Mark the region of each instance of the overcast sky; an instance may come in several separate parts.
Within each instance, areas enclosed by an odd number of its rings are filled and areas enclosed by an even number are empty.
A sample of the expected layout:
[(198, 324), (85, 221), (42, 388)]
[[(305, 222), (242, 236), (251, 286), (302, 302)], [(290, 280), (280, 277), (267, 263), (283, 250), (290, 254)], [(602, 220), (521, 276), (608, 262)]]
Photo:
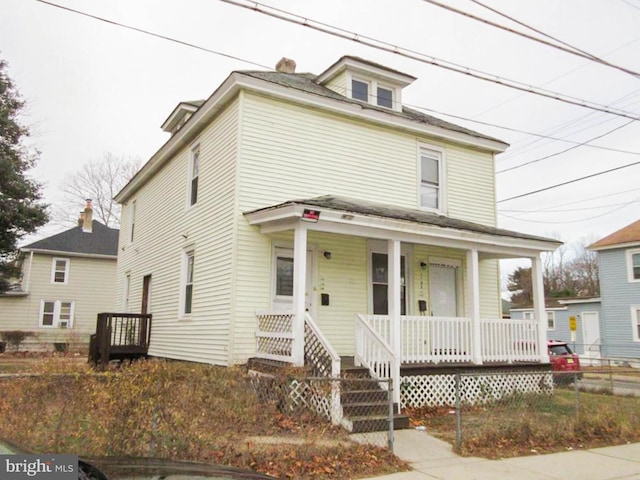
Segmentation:
[[(8, 73), (29, 105), (24, 120), (33, 130), (32, 142), (43, 152), (33, 176), (45, 184), (45, 199), (55, 206), (61, 181), (88, 160), (101, 158), (105, 152), (148, 159), (169, 137), (159, 128), (178, 101), (207, 98), (232, 70), (259, 69), (254, 65), (147, 35), (31, 0), (0, 0), (0, 56), (9, 63)], [(417, 80), (402, 93), (405, 104), (438, 111), (437, 116), (507, 141), (512, 146), (497, 158), (498, 172), (563, 151), (573, 144), (448, 117), (444, 113), (575, 142), (586, 142), (620, 126), (618, 130), (591, 143), (629, 153), (583, 147), (497, 175), (498, 201), (640, 161), (640, 122), (629, 119), (521, 92), (279, 20), (217, 0), (53, 0), (57, 4), (272, 68), (283, 55), (297, 61), (297, 72), (320, 73), (344, 54), (356, 55), (416, 76)], [(640, 114), (640, 77), (499, 30), (420, 0), (265, 0), (266, 5), (459, 65), (601, 105), (611, 105), (623, 111)], [(571, 241), (584, 237), (600, 238), (640, 218), (640, 164), (521, 198), (498, 203), (499, 227)], [(640, 0), (483, 0), (484, 4), (612, 64), (640, 73)], [(469, 0), (438, 0), (448, 5), (538, 37), (543, 37)]]

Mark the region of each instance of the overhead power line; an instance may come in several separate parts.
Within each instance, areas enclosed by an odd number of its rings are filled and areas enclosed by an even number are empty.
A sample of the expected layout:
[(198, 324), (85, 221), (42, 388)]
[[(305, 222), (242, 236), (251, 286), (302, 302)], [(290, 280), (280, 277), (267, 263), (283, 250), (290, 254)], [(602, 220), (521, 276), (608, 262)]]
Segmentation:
[(249, 0), (218, 0), (228, 4), (249, 10), (287, 22), (295, 24), (337, 37), (424, 63), (495, 84), (562, 102), (635, 120), (640, 120), (640, 114), (611, 107), (561, 93), (543, 89), (514, 80), (509, 79), (444, 60), (416, 51), (395, 45), (360, 34), (352, 32), (280, 9)]
[(585, 176), (557, 184), (533, 191), (522, 194), (497, 201), (496, 203), (501, 203), (512, 200), (528, 196), (570, 184), (587, 179), (592, 178), (609, 173), (631, 167), (640, 164), (640, 161), (617, 167), (610, 169)]
[[(422, 0), (425, 2), (471, 19), (519, 36), (538, 43), (560, 50), (566, 53), (587, 59), (594, 62), (624, 72), (640, 79), (640, 73), (634, 71), (608, 62), (595, 56), (585, 52), (572, 46), (567, 47), (549, 42), (545, 40), (527, 34), (485, 19), (472, 14), (441, 3), (435, 0)], [(554, 38), (548, 35), (542, 34), (550, 38)], [(526, 27), (534, 30), (532, 27)], [(558, 41), (556, 38), (554, 41)]]

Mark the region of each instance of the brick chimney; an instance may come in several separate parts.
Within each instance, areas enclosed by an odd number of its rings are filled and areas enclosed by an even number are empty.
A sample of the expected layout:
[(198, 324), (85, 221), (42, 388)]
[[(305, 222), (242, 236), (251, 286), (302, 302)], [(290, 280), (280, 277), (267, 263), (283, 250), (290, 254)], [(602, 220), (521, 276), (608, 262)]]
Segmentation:
[(295, 73), (296, 66), (296, 62), (294, 60), (284, 57), (282, 57), (276, 65), (276, 71), (283, 73)]
[(91, 205), (92, 199), (86, 199), (86, 206), (84, 211), (84, 215), (81, 216), (83, 222), (82, 227), (82, 231), (86, 233), (92, 233), (92, 210)]

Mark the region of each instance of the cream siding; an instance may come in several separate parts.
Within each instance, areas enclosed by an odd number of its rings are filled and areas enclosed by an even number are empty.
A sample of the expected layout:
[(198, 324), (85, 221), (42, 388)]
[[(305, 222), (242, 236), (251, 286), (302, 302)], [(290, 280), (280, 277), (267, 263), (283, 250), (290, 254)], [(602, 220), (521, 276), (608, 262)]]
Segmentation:
[[(40, 344), (41, 348), (52, 349), (54, 342), (88, 345), (90, 334), (95, 332), (97, 314), (106, 311), (112, 311), (114, 307), (116, 276), (116, 260), (85, 257), (66, 256), (61, 254), (51, 255), (34, 253), (30, 273), (31, 277), (28, 295), (18, 297), (8, 296), (0, 296), (0, 330), (21, 330), (35, 333), (38, 337), (29, 337), (24, 344)], [(73, 327), (68, 329), (40, 327), (41, 300), (70, 302), (74, 302)], [(64, 284), (51, 283), (52, 259), (54, 258), (69, 258), (68, 282)], [(29, 275), (29, 263), (28, 258), (23, 266)]]
[[(237, 102), (233, 102), (189, 145), (178, 154), (129, 200), (136, 200), (136, 229), (134, 242), (127, 246), (128, 228), (121, 230), (121, 241), (126, 246), (120, 257), (118, 272), (118, 304), (123, 305), (125, 275), (131, 274), (130, 304), (134, 312), (140, 312), (143, 277), (150, 274), (152, 278), (150, 311), (153, 315), (151, 355), (224, 365), (228, 364), (231, 305), (230, 307), (235, 211), (235, 173), (238, 108)], [(193, 310), (189, 319), (183, 319), (179, 312), (184, 253), (190, 250), (195, 251)], [(189, 207), (187, 199), (190, 152), (195, 143), (200, 143), (200, 162), (197, 203)], [(123, 218), (122, 225), (128, 225), (128, 218)], [(126, 216), (129, 209), (122, 209)]]
[(346, 70), (337, 75), (324, 85), (326, 87), (336, 92), (341, 95), (348, 97), (350, 96), (347, 86), (347, 79)]

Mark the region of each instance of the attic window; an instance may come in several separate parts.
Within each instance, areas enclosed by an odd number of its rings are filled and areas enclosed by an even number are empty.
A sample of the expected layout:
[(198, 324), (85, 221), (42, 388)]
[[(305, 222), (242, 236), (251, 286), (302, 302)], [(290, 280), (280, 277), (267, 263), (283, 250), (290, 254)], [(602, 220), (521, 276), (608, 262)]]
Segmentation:
[(377, 105), (388, 108), (392, 108), (393, 104), (393, 91), (384, 87), (378, 86), (377, 91)]
[(369, 101), (368, 90), (369, 86), (368, 83), (354, 79), (352, 81), (352, 98), (358, 100), (362, 101), (367, 102)]
[(382, 85), (375, 79), (368, 80), (352, 78), (351, 81), (351, 98), (356, 100), (386, 108), (393, 109), (394, 107), (394, 98), (396, 95), (395, 88), (383, 85)]

